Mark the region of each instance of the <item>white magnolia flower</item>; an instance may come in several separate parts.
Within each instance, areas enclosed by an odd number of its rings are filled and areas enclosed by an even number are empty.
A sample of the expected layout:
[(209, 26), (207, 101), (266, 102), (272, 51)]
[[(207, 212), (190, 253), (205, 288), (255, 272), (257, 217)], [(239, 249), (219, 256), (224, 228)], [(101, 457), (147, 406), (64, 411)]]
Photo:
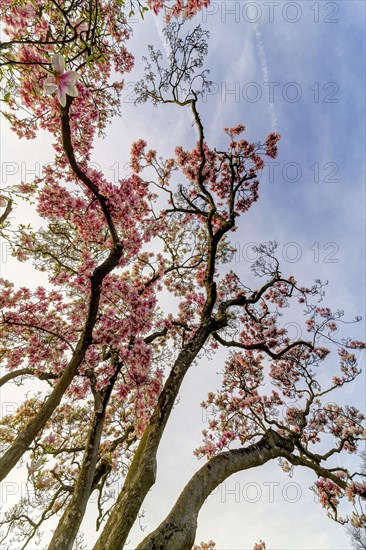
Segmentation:
[(66, 95), (73, 97), (77, 97), (78, 93), (75, 82), (82, 77), (75, 71), (65, 71), (65, 62), (63, 56), (60, 54), (55, 54), (52, 59), (52, 65), (54, 72), (54, 76), (46, 77), (44, 84), (44, 89), (46, 94), (52, 94), (56, 92), (60, 103), (64, 108), (66, 105)]

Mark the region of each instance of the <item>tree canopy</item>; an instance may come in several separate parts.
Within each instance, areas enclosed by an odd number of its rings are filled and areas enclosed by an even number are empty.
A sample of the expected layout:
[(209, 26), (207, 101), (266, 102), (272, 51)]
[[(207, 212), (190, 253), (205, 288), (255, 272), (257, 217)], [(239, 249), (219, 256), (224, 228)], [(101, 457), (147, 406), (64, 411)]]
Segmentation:
[[(361, 528), (366, 520), (362, 504), (366, 496), (366, 485), (361, 472), (348, 470), (341, 462), (345, 453), (356, 453), (365, 437), (364, 414), (352, 404), (344, 406), (337, 403), (337, 394), (360, 374), (355, 353), (366, 345), (348, 335), (348, 321), (342, 310), (334, 311), (326, 305), (325, 284), (319, 280), (308, 286), (282, 270), (275, 241), (258, 245), (252, 268), (256, 286), (227, 266), (235, 250), (231, 236), (259, 196), (260, 174), (268, 160), (276, 158), (280, 135), (273, 131), (256, 143), (246, 140), (244, 121), (223, 129), (225, 148), (207, 142), (199, 102), (212, 85), (205, 64), (208, 34), (200, 25), (186, 30), (183, 22), (209, 4), (209, 0), (146, 1), (100, 0), (40, 1), (1, 0), (0, 7), (6, 40), (1, 45), (2, 114), (19, 138), (36, 139), (43, 130), (53, 139), (54, 159), (33, 182), (4, 187), (1, 191), (0, 233), (17, 259), (48, 275), (48, 284), (33, 290), (1, 278), (0, 356), (6, 373), (0, 380), (1, 386), (16, 381), (24, 397), (17, 410), (1, 419), (0, 479), (26, 463), (29, 492), (2, 517), (2, 548), (31, 548), (45, 530), (48, 519), (59, 518), (48, 549), (70, 549), (80, 544), (80, 527), (92, 495), (97, 495), (96, 550), (123, 548), (138, 517), (145, 498), (155, 483), (159, 445), (187, 372), (203, 354), (213, 359), (219, 347), (228, 351), (220, 388), (211, 390), (201, 407), (214, 412), (195, 454), (205, 460), (185, 486), (164, 521), (140, 542), (138, 549), (193, 549), (199, 513), (211, 491), (236, 472), (258, 467), (275, 458), (285, 473), (300, 465), (314, 472), (314, 489), (331, 519)], [(120, 113), (124, 77), (133, 67), (134, 59), (127, 46), (131, 31), (127, 18), (133, 13), (143, 17), (146, 10), (165, 11), (167, 55), (151, 46), (146, 56), (144, 78), (135, 85), (136, 103), (151, 102), (163, 110), (167, 104), (189, 112), (198, 140), (187, 150), (177, 143), (173, 158), (163, 158), (142, 138), (131, 144), (129, 171), (114, 182), (92, 164), (92, 154), (112, 117)], [(12, 211), (27, 200), (41, 220), (39, 228), (13, 222)], [(302, 312), (306, 337), (292, 340), (283, 320), (285, 311)], [(339, 508), (342, 498), (354, 504), (353, 512), (341, 517)], [(110, 489), (117, 484), (122, 487), (114, 503)], [(27, 385), (35, 380), (39, 390), (29, 394)], [(214, 548), (211, 540), (194, 548)], [(261, 540), (255, 550), (266, 548)]]

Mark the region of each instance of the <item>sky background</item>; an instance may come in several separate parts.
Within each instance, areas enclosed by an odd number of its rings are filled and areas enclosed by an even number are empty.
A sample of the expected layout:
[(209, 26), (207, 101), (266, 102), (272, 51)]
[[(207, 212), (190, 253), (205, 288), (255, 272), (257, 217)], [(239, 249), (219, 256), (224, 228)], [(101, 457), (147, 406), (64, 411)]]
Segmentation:
[[(294, 275), (306, 286), (318, 278), (328, 281), (326, 305), (345, 310), (348, 319), (365, 314), (365, 33), (365, 2), (356, 0), (341, 2), (212, 2), (210, 7), (195, 17), (189, 26), (200, 24), (211, 33), (206, 64), (215, 87), (199, 106), (207, 140), (210, 146), (222, 147), (226, 142), (222, 127), (244, 123), (248, 140), (264, 140), (270, 131), (280, 132), (279, 157), (261, 175), (260, 200), (240, 219), (238, 231), (231, 237), (239, 249), (231, 265), (245, 282), (250, 276), (251, 243), (275, 240), (279, 242), (278, 253), (284, 275)], [(214, 539), (219, 550), (248, 550), (261, 538), (266, 541), (268, 550), (345, 550), (351, 547), (345, 529), (329, 520), (309, 489), (315, 479), (311, 473), (298, 470), (289, 479), (273, 461), (260, 468), (232, 476), (209, 497), (200, 514), (196, 542)], [(92, 160), (104, 168), (107, 178), (123, 177), (132, 141), (143, 138), (162, 155), (172, 155), (176, 145), (194, 148), (196, 137), (190, 112), (173, 107), (134, 106), (133, 85), (142, 75), (141, 58), (150, 42), (164, 51), (162, 40), (163, 19), (147, 15), (145, 21), (131, 20), (134, 35), (129, 45), (136, 58), (136, 67), (125, 79), (121, 118), (115, 119), (107, 129), (107, 138), (96, 145)], [(165, 517), (191, 475), (202, 465), (191, 453), (201, 442), (201, 431), (206, 427), (208, 418), (199, 405), (209, 391), (217, 389), (225, 355), (220, 351), (212, 361), (202, 360), (189, 371), (161, 444), (156, 484), (143, 505), (145, 515), (141, 520), (144, 533), (136, 526), (130, 535), (130, 550)], [(31, 180), (30, 170), (52, 160), (52, 151), (45, 133), (35, 142), (18, 141), (2, 123), (2, 184)], [(2, 242), (1, 275), (23, 285), (36, 286), (43, 282), (42, 275), (33, 273), (29, 264), (14, 264)], [(365, 372), (344, 391), (341, 399), (365, 409)], [(92, 545), (94, 528), (90, 526), (95, 514), (91, 508), (83, 525), (86, 542)], [(8, 413), (18, 394), (9, 386), (1, 410)], [(363, 338), (364, 322), (350, 328), (355, 338)], [(28, 221), (36, 222), (26, 207), (20, 213)], [(293, 331), (300, 330), (297, 319), (292, 319)], [(365, 359), (360, 353), (360, 367), (364, 369)]]

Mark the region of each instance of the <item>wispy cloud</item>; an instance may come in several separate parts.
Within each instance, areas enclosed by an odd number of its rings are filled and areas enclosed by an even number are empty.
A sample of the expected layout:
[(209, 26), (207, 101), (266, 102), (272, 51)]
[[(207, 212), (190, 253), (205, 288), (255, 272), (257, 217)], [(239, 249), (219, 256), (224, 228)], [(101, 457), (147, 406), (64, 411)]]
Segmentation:
[[(263, 78), (264, 83), (268, 84), (270, 82), (269, 73), (269, 69), (267, 57), (261, 31), (260, 31), (258, 23), (254, 23), (252, 27), (254, 34), (256, 42)], [(275, 111), (274, 102), (269, 102), (268, 105), (273, 130), (276, 131), (278, 128), (278, 120), (277, 115)]]

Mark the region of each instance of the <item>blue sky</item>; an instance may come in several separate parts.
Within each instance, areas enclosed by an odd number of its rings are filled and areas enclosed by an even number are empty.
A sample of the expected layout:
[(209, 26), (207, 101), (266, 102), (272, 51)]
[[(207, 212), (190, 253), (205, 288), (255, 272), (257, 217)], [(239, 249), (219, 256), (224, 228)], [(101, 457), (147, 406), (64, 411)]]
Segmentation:
[[(207, 96), (200, 108), (209, 145), (220, 146), (225, 144), (222, 127), (243, 123), (251, 140), (261, 140), (272, 130), (280, 132), (278, 165), (273, 167), (274, 181), (270, 181), (268, 169), (263, 172), (259, 201), (241, 220), (232, 240), (239, 243), (239, 261), (232, 264), (244, 281), (250, 268), (246, 258), (246, 243), (277, 240), (284, 273), (296, 275), (303, 284), (310, 284), (315, 278), (328, 279), (327, 304), (345, 309), (348, 318), (365, 314), (365, 103), (365, 5), (363, 1), (352, 0), (337, 2), (214, 2), (207, 12), (198, 15), (190, 25), (199, 23), (211, 32), (207, 62), (217, 92)], [(248, 549), (262, 537), (270, 550), (344, 550), (351, 547), (344, 529), (329, 520), (309, 489), (314, 479), (309, 473), (297, 471), (291, 480), (272, 462), (259, 470), (236, 474), (208, 500), (200, 514), (197, 541), (214, 539), (219, 550)], [(136, 58), (136, 69), (127, 76), (122, 118), (116, 119), (108, 129), (107, 138), (95, 148), (94, 160), (104, 166), (107, 177), (112, 177), (111, 165), (122, 166), (128, 161), (131, 141), (142, 137), (161, 154), (171, 155), (176, 144), (194, 147), (195, 136), (190, 113), (170, 107), (133, 106), (128, 100), (132, 85), (141, 75), (140, 59), (150, 42), (163, 49), (160, 41), (162, 22), (148, 15), (145, 22), (130, 22), (135, 34), (130, 47)], [(216, 359), (192, 368), (183, 386), (182, 394), (162, 442), (157, 483), (144, 503), (146, 533), (163, 519), (192, 473), (201, 465), (191, 453), (200, 442), (205, 421), (198, 403), (218, 384), (218, 371), (222, 369), (224, 356), (220, 352)], [(52, 158), (45, 135), (35, 143), (19, 142), (3, 128), (2, 162), (44, 163)], [(31, 285), (40, 284), (39, 274), (31, 275), (23, 263), (23, 272), (10, 261), (2, 264), (2, 275), (22, 283), (25, 272)], [(358, 384), (345, 390), (347, 399), (365, 409), (363, 372)], [(131, 534), (131, 549), (143, 536), (137, 526)], [(351, 326), (352, 333), (361, 339), (364, 325)], [(250, 101), (255, 91), (262, 94), (258, 102)], [(274, 98), (269, 97), (269, 86), (274, 86)], [(270, 4), (275, 11), (270, 22)], [(300, 169), (300, 181), (293, 181)], [(270, 499), (270, 483), (275, 493)], [(294, 102), (295, 92), (302, 96)]]

